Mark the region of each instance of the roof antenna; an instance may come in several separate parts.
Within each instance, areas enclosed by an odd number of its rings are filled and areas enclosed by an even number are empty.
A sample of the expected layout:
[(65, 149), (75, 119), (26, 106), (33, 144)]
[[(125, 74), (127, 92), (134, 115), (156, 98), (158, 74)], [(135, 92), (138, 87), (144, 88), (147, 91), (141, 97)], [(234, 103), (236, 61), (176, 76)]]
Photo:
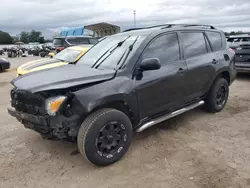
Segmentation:
[(134, 18), (134, 28), (136, 28), (136, 10), (133, 10)]

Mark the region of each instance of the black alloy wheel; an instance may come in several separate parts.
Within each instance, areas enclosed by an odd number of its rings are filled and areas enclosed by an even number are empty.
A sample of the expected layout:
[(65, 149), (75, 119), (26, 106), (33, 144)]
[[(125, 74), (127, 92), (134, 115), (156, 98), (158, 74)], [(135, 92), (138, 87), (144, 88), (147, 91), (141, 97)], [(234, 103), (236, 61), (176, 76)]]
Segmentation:
[(98, 166), (103, 166), (112, 164), (119, 160), (124, 156), (128, 149), (130, 145), (132, 138), (133, 131), (131, 122), (128, 116), (124, 113), (115, 109), (108, 108), (104, 108), (96, 111), (92, 113), (85, 119), (80, 127), (78, 134), (77, 141), (78, 147), (80, 152), (89, 162)]
[(205, 99), (205, 108), (207, 111), (215, 113), (216, 112), (220, 112), (225, 106), (227, 102), (229, 94), (229, 85), (228, 81), (224, 78), (217, 78), (212, 86)]
[(96, 140), (96, 145), (97, 153), (101, 156), (108, 158), (110, 158), (117, 154), (123, 149), (124, 145), (127, 140), (127, 136), (125, 126), (122, 124), (116, 121), (112, 121), (114, 122), (111, 122), (106, 125), (100, 130), (99, 135)]
[(216, 94), (216, 99), (217, 105), (218, 105), (220, 106), (225, 104), (228, 94), (228, 88), (225, 87), (225, 85), (221, 85), (218, 90)]

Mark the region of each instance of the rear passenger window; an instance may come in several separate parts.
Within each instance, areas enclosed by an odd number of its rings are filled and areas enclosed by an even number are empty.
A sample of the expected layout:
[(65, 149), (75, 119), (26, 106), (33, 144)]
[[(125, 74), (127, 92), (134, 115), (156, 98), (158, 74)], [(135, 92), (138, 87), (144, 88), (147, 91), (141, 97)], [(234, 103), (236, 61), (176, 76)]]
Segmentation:
[(169, 34), (165, 34), (158, 37), (152, 41), (144, 52), (143, 55), (143, 59), (148, 58), (159, 58), (161, 64), (165, 64), (170, 63), (176, 61), (180, 59), (179, 43), (178, 40), (177, 35), (176, 33), (173, 33)]
[(222, 38), (220, 33), (216, 32), (206, 32), (207, 35), (211, 43), (213, 50), (214, 51), (219, 51), (222, 47)]
[(190, 58), (196, 56), (197, 56), (208, 53), (207, 52), (207, 49), (205, 41), (204, 34), (201, 32), (183, 32), (182, 35), (183, 45), (185, 54), (185, 58)]

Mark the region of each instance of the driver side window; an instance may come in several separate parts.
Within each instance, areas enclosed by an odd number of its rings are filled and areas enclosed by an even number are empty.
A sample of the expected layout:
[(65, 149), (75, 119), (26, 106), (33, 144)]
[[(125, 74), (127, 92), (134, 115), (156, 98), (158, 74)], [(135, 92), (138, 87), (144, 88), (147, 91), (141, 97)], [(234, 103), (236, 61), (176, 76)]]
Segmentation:
[(160, 62), (162, 65), (174, 63), (176, 61), (180, 60), (180, 52), (178, 38), (176, 33), (172, 33), (168, 34), (165, 34), (157, 37), (153, 39), (147, 47), (143, 54), (142, 59), (151, 58), (157, 58), (161, 61)]

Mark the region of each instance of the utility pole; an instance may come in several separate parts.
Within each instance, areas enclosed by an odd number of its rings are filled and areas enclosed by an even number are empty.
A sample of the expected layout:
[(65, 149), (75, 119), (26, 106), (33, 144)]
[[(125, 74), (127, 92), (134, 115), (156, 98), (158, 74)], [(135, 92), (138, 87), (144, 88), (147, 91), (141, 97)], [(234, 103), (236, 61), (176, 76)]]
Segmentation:
[(134, 28), (136, 28), (136, 10), (133, 10), (134, 18)]

